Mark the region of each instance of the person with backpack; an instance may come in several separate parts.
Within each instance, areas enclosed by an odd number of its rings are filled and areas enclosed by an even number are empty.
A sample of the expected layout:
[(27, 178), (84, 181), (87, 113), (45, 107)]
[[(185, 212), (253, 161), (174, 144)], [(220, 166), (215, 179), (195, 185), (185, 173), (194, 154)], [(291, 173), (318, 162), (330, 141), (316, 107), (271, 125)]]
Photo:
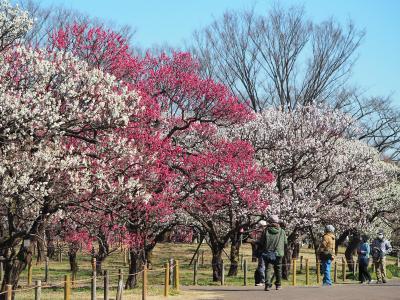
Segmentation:
[[(260, 243), (258, 238), (258, 240), (255, 240), (254, 245), (255, 243), (255, 252), (254, 254), (257, 259), (258, 264), (256, 269), (254, 273), (255, 286), (263, 286), (265, 283), (265, 264), (264, 260), (262, 256), (262, 248)], [(258, 236), (260, 237), (267, 225), (267, 222), (264, 220), (260, 220), (258, 224), (258, 230), (260, 234)]]
[(371, 252), (376, 272), (377, 283), (386, 283), (386, 255), (390, 253), (392, 249), (390, 242), (384, 238), (384, 231), (379, 229), (377, 236), (373, 241), (371, 245)]
[(370, 251), (370, 246), (368, 242), (369, 237), (367, 235), (363, 234), (361, 237), (361, 241), (357, 251), (358, 255), (359, 269), (359, 279), (360, 283), (371, 283), (371, 276), (368, 270)]
[(287, 239), (285, 231), (280, 227), (279, 223), (280, 221), (278, 215), (272, 215), (269, 219), (269, 224), (264, 231), (262, 235), (260, 240), (260, 244), (262, 251), (262, 257), (264, 261), (265, 265), (265, 291), (269, 291), (272, 286), (272, 276), (274, 273), (275, 279), (275, 286), (277, 290), (281, 289), (282, 265), (282, 258), (284, 254), (285, 245), (287, 245)]
[(325, 232), (322, 239), (319, 249), (319, 255), (321, 266), (321, 271), (323, 274), (323, 285), (327, 286), (331, 286), (332, 284), (330, 273), (331, 273), (331, 264), (334, 259), (335, 249), (335, 237), (334, 233), (335, 229), (332, 225), (327, 225), (325, 228)]

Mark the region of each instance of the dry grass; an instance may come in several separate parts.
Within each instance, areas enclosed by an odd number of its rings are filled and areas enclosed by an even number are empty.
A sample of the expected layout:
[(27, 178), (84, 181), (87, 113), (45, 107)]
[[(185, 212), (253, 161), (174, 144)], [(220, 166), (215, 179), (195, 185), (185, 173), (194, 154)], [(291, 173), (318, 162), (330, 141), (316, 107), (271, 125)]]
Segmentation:
[[(170, 258), (174, 258), (180, 261), (180, 281), (181, 285), (193, 285), (193, 266), (188, 266), (197, 246), (196, 244), (176, 244), (164, 243), (158, 245), (154, 251), (153, 258), (154, 256), (153, 267), (148, 276), (149, 286), (148, 293), (150, 299), (162, 299), (164, 276), (163, 264)], [(48, 284), (52, 287), (42, 289), (42, 300), (48, 300), (63, 299), (63, 279), (65, 274), (69, 274), (69, 266), (66, 257), (63, 262), (50, 261), (50, 279)], [(80, 269), (77, 275), (78, 282), (72, 290), (71, 299), (81, 300), (90, 299), (90, 282), (91, 270), (90, 255), (86, 253), (79, 253), (78, 260)], [(207, 245), (202, 245), (199, 252), (198, 285), (219, 285), (220, 283), (212, 282), (211, 257), (211, 252)], [(110, 272), (110, 294), (111, 298), (115, 297), (116, 291), (117, 277), (118, 269), (121, 268), (126, 275), (128, 271), (127, 266), (124, 266), (122, 252), (118, 251), (109, 256), (102, 267)], [(316, 285), (316, 271), (315, 258), (313, 249), (302, 248), (301, 255), (303, 258), (303, 269), (300, 273), (300, 261), (297, 262), (297, 285), (305, 285), (305, 259), (308, 258), (310, 263), (310, 281), (312, 285)], [(248, 285), (254, 285), (253, 275), (256, 267), (256, 263), (251, 261), (251, 250), (250, 245), (244, 243), (241, 252), (248, 263)], [(225, 276), (225, 285), (243, 285), (244, 279), (242, 270), (239, 270), (238, 276), (232, 277)], [(124, 299), (141, 299), (141, 278), (138, 287), (132, 290), (124, 291)], [(44, 264), (33, 265), (33, 282), (38, 279), (44, 280)], [(174, 299), (195, 299), (199, 296), (195, 293), (182, 292), (178, 293), (175, 291), (171, 290), (171, 295), (175, 295)], [(34, 290), (22, 291), (16, 293), (16, 300), (26, 300), (34, 298)], [(98, 276), (97, 283), (97, 299), (103, 299), (102, 278)], [(27, 288), (27, 271), (25, 270), (21, 276), (20, 285), (21, 290)], [(227, 265), (225, 269), (227, 274), (228, 266), (228, 258), (223, 253), (223, 258)], [(344, 251), (340, 251), (336, 261), (340, 262)], [(388, 264), (395, 264), (395, 258), (389, 258)], [(339, 278), (341, 283), (341, 265), (338, 264)], [(201, 253), (204, 253), (204, 265), (201, 264)], [(290, 281), (283, 281), (283, 285), (288, 285), (292, 282)], [(351, 273), (346, 276), (351, 278)], [(228, 248), (225, 252), (229, 253)]]

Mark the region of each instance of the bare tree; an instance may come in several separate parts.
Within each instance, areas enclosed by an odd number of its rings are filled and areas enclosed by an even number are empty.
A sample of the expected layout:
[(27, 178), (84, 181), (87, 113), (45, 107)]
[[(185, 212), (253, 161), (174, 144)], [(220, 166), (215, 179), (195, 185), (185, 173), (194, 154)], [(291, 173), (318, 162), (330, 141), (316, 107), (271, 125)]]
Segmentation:
[(204, 74), (212, 77), (226, 84), (243, 101), (247, 103), (254, 111), (258, 112), (271, 105), (286, 110), (294, 110), (296, 106), (330, 101), (347, 81), (350, 70), (356, 59), (356, 52), (365, 33), (356, 29), (354, 25), (350, 22), (345, 26), (340, 25), (332, 19), (316, 24), (306, 19), (303, 8), (293, 7), (287, 10), (275, 6), (266, 16), (257, 16), (253, 10), (242, 12), (228, 12), (204, 29), (194, 33), (194, 42), (190, 49), (200, 61), (204, 68)]

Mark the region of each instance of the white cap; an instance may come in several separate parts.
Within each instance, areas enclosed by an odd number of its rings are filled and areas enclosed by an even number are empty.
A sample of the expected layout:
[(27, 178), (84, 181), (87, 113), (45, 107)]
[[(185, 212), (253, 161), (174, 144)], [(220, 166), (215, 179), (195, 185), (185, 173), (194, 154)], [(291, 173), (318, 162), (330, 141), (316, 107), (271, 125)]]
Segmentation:
[(335, 231), (335, 229), (333, 225), (327, 225), (325, 228), (325, 230), (326, 232), (330, 232), (334, 233)]
[(278, 215), (271, 215), (269, 219), (270, 223), (279, 223), (280, 221)]
[(267, 224), (268, 223), (264, 220), (261, 220), (257, 223), (262, 226), (266, 226)]

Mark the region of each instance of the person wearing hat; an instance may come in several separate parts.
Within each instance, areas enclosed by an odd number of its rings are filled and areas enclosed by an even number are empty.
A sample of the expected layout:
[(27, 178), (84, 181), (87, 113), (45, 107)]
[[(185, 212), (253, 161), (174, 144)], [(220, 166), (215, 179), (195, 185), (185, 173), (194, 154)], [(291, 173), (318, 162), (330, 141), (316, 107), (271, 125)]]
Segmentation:
[(330, 277), (331, 269), (331, 263), (334, 259), (335, 249), (335, 237), (334, 233), (335, 229), (332, 225), (327, 225), (325, 228), (325, 232), (322, 239), (319, 249), (319, 256), (321, 264), (321, 271), (323, 274), (323, 285), (328, 285), (328, 286), (332, 285), (331, 276)]
[(373, 241), (371, 245), (371, 252), (376, 272), (377, 283), (386, 283), (386, 255), (390, 253), (392, 249), (390, 242), (384, 238), (384, 230), (379, 230), (376, 237)]
[(280, 221), (278, 215), (272, 215), (269, 219), (269, 225), (265, 229), (261, 237), (260, 242), (261, 247), (262, 251), (262, 257), (264, 261), (265, 265), (265, 291), (269, 291), (272, 286), (272, 276), (274, 273), (275, 279), (275, 285), (277, 290), (281, 289), (282, 266), (282, 258), (284, 254), (285, 245), (287, 245), (287, 239), (285, 231), (280, 227), (279, 223)]
[(360, 283), (371, 283), (371, 276), (368, 270), (370, 251), (370, 246), (368, 242), (369, 237), (365, 234), (364, 233), (361, 237), (361, 241), (357, 250), (358, 255), (359, 271), (359, 279)]
[[(261, 246), (259, 242), (259, 240), (255, 241), (256, 252), (256, 256), (258, 263), (257, 267), (254, 274), (255, 284), (255, 286), (263, 286), (265, 283), (265, 264), (264, 260), (262, 256), (262, 251)], [(268, 223), (264, 220), (260, 220), (258, 223), (258, 230), (260, 231), (261, 235)]]

